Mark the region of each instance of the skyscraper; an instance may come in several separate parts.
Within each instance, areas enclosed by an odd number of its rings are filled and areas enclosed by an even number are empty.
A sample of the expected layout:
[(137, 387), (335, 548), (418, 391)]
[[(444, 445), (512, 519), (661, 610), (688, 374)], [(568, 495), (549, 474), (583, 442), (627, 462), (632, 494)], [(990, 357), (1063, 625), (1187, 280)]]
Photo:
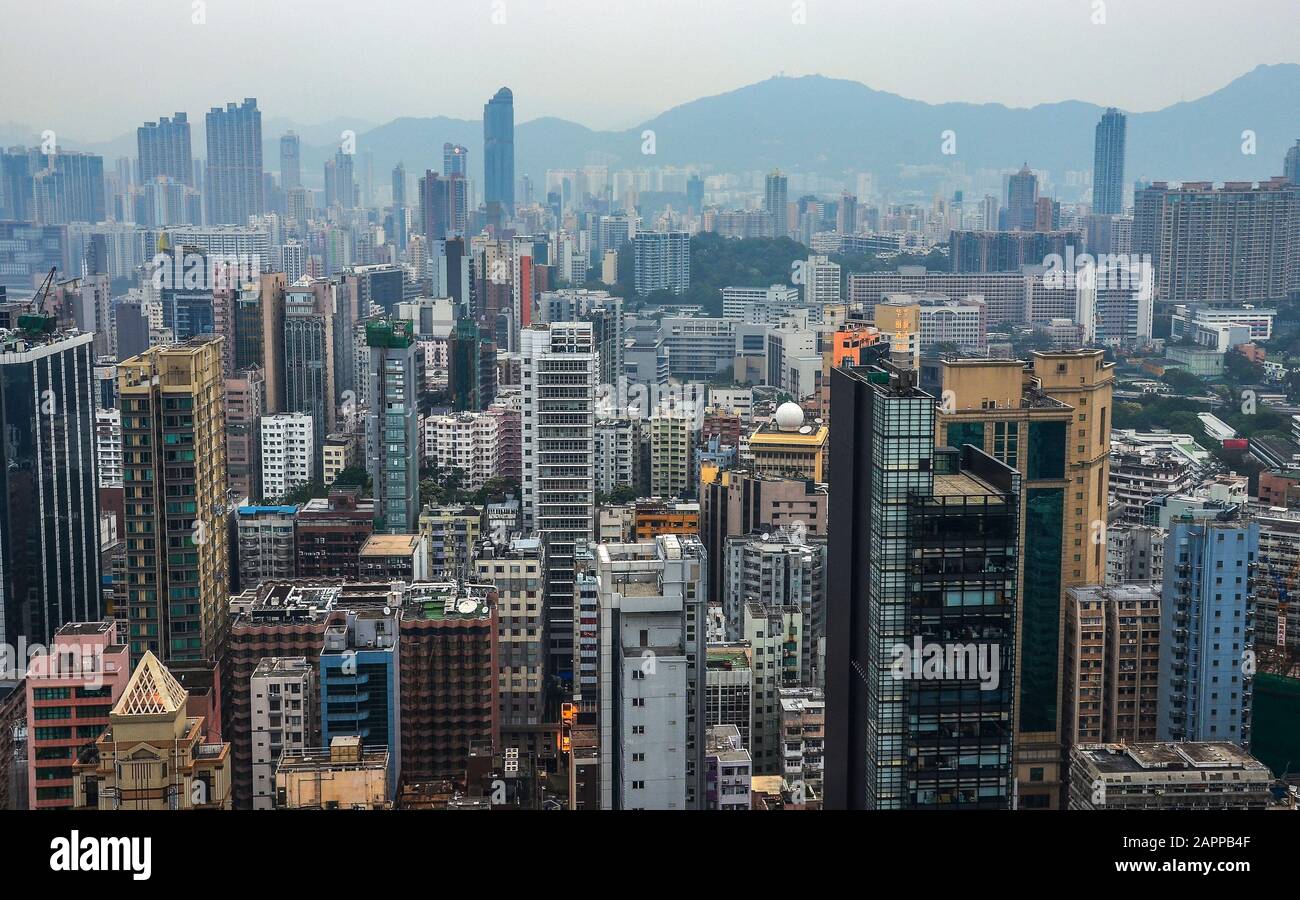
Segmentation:
[(1096, 127), (1093, 178), (1093, 213), (1105, 215), (1118, 215), (1122, 213), (1126, 131), (1126, 116), (1111, 106), (1104, 114)]
[[(1030, 368), (1015, 360), (967, 359), (945, 361), (941, 366), (944, 403), (936, 416), (938, 444), (957, 447), (970, 443), (1023, 474), (1020, 518), (1024, 523), (1024, 586), (1018, 594), (1017, 622), (1021, 638), (1016, 673), (1018, 704), (1015, 747), (1018, 807), (1023, 809), (1056, 808), (1062, 800), (1065, 752), (1061, 677), (1065, 627), (1064, 591), (1075, 586), (1099, 583), (1104, 577), (1104, 545), (1096, 539), (1098, 523), (1105, 522), (1108, 498), (1106, 473), (1113, 369), (1099, 349), (1035, 354)], [(1062, 487), (1062, 478), (1081, 487), (1071, 501)]]
[(484, 195), (489, 223), (502, 227), (513, 217), (515, 182), (513, 95), (509, 88), (502, 87), (484, 107)]
[(280, 187), (284, 190), (301, 187), (301, 161), (299, 136), (294, 131), (289, 131), (280, 138)]
[(551, 323), (521, 330), (523, 401), (522, 428), (523, 463), (522, 483), (524, 521), (542, 540), (545, 550), (546, 587), (543, 599), (547, 618), (549, 669), (568, 681), (573, 671), (573, 609), (576, 543), (592, 539), (594, 519), (594, 438), (598, 356), (591, 323)]
[(779, 238), (789, 236), (788, 216), (787, 177), (778, 170), (768, 174), (765, 180), (764, 209), (772, 219), (773, 227), (773, 237)]
[(1294, 145), (1288, 149), (1284, 160), (1283, 177), (1291, 183), (1300, 185), (1300, 139), (1298, 139)]
[(1025, 162), (1020, 171), (1009, 176), (1007, 182), (1007, 207), (1006, 230), (1019, 230), (1030, 231), (1034, 230), (1037, 217), (1038, 185), (1036, 176)]
[(161, 177), (166, 177), (187, 186), (193, 186), (194, 172), (191, 149), (191, 133), (186, 113), (178, 112), (171, 118), (162, 117), (155, 123), (149, 121), (137, 129), (137, 140), (140, 182), (147, 183)]
[(443, 174), (449, 177), (455, 175), (468, 177), (468, 149), (462, 145), (446, 142), (443, 146)]
[(862, 367), (832, 369), (832, 468), (836, 475), (831, 507), (829, 570), (833, 571), (827, 607), (825, 807), (832, 809), (1006, 809), (1012, 805), (1012, 758), (1017, 595), (1020, 578), (1020, 473), (974, 446), (935, 448), (935, 398), (916, 388), (912, 370)]
[(123, 415), (123, 445), (134, 448), (123, 460), (123, 478), (126, 491), (126, 534), (131, 537), (126, 564), (128, 640), (133, 660), (151, 651), (167, 661), (214, 660), (226, 625), (229, 568), (227, 530), (225, 434), (222, 401), (221, 335), (204, 335), (174, 346), (156, 347), (118, 364), (119, 393)]
[(98, 620), (101, 615), (96, 462), (93, 335), (57, 332), (52, 317), (23, 317), (24, 329), (0, 332), (0, 387), (5, 401), (0, 406), (0, 429), (6, 438), (0, 446), (0, 622), (0, 646), (19, 647), (21, 641), (49, 646), (57, 630), (65, 623)]
[(242, 104), (228, 103), (225, 109), (214, 107), (206, 115), (207, 168), (205, 181), (207, 224), (223, 224), (246, 225), (249, 216), (262, 214), (265, 210), (262, 147), (261, 115), (255, 98), (246, 98)]
[(372, 479), (375, 502), (375, 533), (414, 534), (418, 529), (419, 502), (418, 359), (421, 349), (415, 342), (411, 322), (400, 319), (377, 318), (366, 323), (365, 329), (369, 358), (367, 420), (367, 467)]
[(335, 380), (337, 368), (335, 353), (335, 286), (326, 280), (308, 281), (304, 280), (287, 288), (284, 304), (284, 367), (285, 411), (310, 415), (313, 426), (314, 472), (323, 473), (322, 454), (326, 436), (334, 431), (337, 394)]

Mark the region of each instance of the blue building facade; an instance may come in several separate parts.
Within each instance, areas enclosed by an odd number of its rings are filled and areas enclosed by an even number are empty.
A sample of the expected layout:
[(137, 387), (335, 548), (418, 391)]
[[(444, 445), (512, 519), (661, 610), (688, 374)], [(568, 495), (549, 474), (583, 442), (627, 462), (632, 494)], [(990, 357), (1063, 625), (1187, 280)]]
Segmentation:
[(400, 665), (398, 633), (400, 610), (366, 609), (347, 612), (347, 621), (328, 628), (320, 657), (319, 678), (322, 745), (328, 747), (335, 736), (360, 735), (364, 747), (374, 749), (385, 747), (389, 750), (389, 799), (395, 798), (401, 768)]
[(1259, 549), (1259, 525), (1224, 514), (1224, 518), (1195, 520), (1184, 518), (1171, 521), (1166, 542), (1161, 604), (1161, 648), (1158, 717), (1159, 739), (1169, 741), (1226, 741), (1249, 746), (1254, 643), (1254, 601), (1249, 580)]

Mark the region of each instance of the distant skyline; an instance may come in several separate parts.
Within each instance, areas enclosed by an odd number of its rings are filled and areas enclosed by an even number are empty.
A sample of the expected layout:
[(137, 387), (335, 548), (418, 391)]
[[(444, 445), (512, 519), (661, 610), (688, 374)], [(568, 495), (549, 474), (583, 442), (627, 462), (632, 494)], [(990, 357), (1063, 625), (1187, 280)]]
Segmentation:
[[(672, 107), (777, 75), (821, 74), (927, 102), (999, 103), (1016, 107), (1075, 100), (1141, 113), (1212, 93), (1260, 64), (1300, 62), (1300, 4), (1281, 0), (987, 0), (708, 0), (478, 0), (426, 3), (375, 0), (361, 7), (338, 0), (205, 0), (143, 0), (113, 5), (60, 0), (31, 4), (0, 0), (0, 53), (8, 64), (0, 86), (0, 122), (56, 131), (86, 143), (111, 140), (158, 116), (184, 111), (196, 122), (211, 107), (253, 95), (265, 116), (310, 125), (351, 117), (370, 124), (408, 115), (479, 119), (484, 102), (504, 84), (516, 92), (516, 123), (553, 115), (599, 130), (628, 128)], [(1105, 24), (1092, 24), (1104, 6)]]

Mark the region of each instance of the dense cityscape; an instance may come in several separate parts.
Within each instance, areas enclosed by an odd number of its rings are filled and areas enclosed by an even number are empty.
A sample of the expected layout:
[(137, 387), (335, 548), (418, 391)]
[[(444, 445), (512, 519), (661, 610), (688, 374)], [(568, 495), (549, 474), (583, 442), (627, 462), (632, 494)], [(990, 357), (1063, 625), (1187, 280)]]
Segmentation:
[[(53, 130), (0, 125), (0, 810), (1296, 811), (1300, 792), (1300, 121), (1285, 135), (1226, 126), (1246, 168), (1161, 166), (1153, 114), (1078, 103), (1052, 148), (1011, 134), (995, 162), (959, 149), (965, 127), (915, 135), (917, 164), (842, 165), (764, 149), (726, 164), (662, 153), (655, 121), (571, 153), (569, 138), (540, 136), (527, 82), (483, 89), (481, 121), (402, 119), (382, 128), (276, 127), (294, 113), (234, 96), (117, 125), (117, 141), (65, 143)], [(821, 91), (819, 79), (778, 77), (739, 91)], [(1300, 87), (1300, 67), (1282, 64), (1245, 75)]]

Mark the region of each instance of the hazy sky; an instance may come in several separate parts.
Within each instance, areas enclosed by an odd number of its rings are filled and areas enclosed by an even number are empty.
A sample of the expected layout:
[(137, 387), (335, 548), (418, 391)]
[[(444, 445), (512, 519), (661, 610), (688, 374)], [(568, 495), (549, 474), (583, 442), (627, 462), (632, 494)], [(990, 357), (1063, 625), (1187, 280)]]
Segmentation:
[(255, 95), (265, 116), (313, 124), (344, 116), (379, 122), (403, 115), (479, 118), (483, 102), (503, 83), (515, 91), (517, 120), (556, 115), (595, 128), (625, 128), (671, 106), (771, 77), (820, 73), (931, 102), (959, 100), (1024, 106), (1073, 98), (1141, 112), (1212, 92), (1260, 63), (1300, 62), (1300, 3), (1295, 0), (1104, 0), (1104, 24), (1093, 24), (1103, 0), (422, 0), (0, 0), (0, 118), (86, 140), (104, 140), (133, 130), (139, 123), (180, 109), (199, 121), (210, 106)]

